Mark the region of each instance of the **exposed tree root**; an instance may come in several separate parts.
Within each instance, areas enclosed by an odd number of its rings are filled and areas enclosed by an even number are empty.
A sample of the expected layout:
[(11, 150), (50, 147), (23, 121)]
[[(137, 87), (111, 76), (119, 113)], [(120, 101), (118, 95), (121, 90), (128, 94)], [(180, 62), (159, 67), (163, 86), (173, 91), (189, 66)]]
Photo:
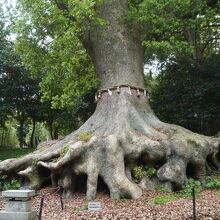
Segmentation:
[(53, 185), (58, 185), (63, 187), (63, 192), (66, 197), (71, 197), (75, 190), (80, 175), (87, 175), (87, 191), (86, 195), (89, 200), (95, 199), (99, 177), (102, 177), (109, 189), (111, 198), (117, 199), (122, 197), (137, 198), (141, 196), (142, 192), (140, 187), (132, 181), (132, 171), (136, 164), (141, 163), (157, 167), (157, 176), (160, 182), (174, 189), (181, 188), (187, 180), (188, 175), (194, 176), (205, 183), (206, 167), (215, 167), (217, 170), (220, 166), (220, 138), (213, 138), (200, 135), (194, 133), (181, 127), (164, 123), (160, 121), (154, 114), (150, 108), (146, 97), (142, 95), (136, 97), (134, 89), (131, 96), (125, 88), (118, 94), (116, 90), (111, 97), (106, 92), (99, 101), (95, 112), (92, 116), (80, 129), (61, 140), (41, 147), (33, 153), (26, 156), (20, 159), (12, 159), (6, 160), (0, 163), (0, 173), (12, 174), (17, 173), (25, 177), (34, 188), (40, 188), (45, 180), (50, 179)]

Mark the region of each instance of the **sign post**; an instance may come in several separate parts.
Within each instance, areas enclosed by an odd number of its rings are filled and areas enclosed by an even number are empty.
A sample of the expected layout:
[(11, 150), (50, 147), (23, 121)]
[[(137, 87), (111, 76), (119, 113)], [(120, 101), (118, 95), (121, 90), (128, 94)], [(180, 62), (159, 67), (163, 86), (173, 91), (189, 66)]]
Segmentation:
[(196, 207), (195, 194), (195, 189), (193, 186), (192, 190), (192, 194), (193, 208), (193, 220), (196, 220)]

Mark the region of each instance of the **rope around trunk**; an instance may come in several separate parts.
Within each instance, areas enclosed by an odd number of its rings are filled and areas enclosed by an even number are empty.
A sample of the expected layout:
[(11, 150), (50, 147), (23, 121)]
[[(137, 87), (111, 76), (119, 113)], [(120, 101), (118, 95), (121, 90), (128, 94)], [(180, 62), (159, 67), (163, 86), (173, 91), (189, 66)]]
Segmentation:
[(128, 88), (128, 91), (130, 95), (132, 95), (132, 91), (130, 90), (136, 90), (136, 94), (138, 98), (141, 94), (141, 93), (145, 96), (149, 95), (148, 94), (147, 90), (143, 88), (138, 87), (130, 85), (117, 85), (119, 86), (115, 86), (100, 90), (97, 91), (95, 96), (95, 100), (97, 103), (98, 99), (101, 99), (103, 93), (107, 93), (111, 96), (112, 95), (112, 91), (115, 91), (116, 90), (119, 95), (120, 91), (121, 93), (120, 88)]

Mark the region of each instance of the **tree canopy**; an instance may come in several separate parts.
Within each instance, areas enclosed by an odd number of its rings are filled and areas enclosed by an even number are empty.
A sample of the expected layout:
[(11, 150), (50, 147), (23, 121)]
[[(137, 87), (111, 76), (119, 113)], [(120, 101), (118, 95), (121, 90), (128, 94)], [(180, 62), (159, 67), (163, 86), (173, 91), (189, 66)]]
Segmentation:
[[(84, 47), (82, 39), (91, 28), (96, 25), (106, 26), (107, 22), (100, 18), (95, 9), (103, 2), (101, 1), (88, 0), (84, 1), (73, 0), (63, 1), (58, 0), (54, 1), (39, 1), (21, 0), (19, 3), (19, 15), (17, 19), (15, 30), (17, 35), (17, 41), (16, 46), (21, 55), (24, 62), (29, 68), (32, 74), (36, 75), (40, 74), (43, 78), (41, 82), (41, 88), (44, 100), (51, 100), (53, 107), (60, 108), (65, 107), (74, 108), (82, 102), (82, 97), (87, 93), (98, 86), (97, 78), (94, 73), (94, 69)], [(218, 51), (219, 45), (218, 17), (219, 3), (215, 1), (194, 1), (188, 0), (180, 1), (168, 0), (170, 1), (133, 0), (129, 0), (129, 12), (125, 14), (122, 22), (133, 23), (137, 23), (141, 30), (142, 40), (145, 50), (145, 62), (147, 63), (155, 59), (166, 62), (170, 59), (191, 59), (191, 62), (202, 62), (202, 58)]]
[(216, 54), (205, 59), (201, 65), (193, 65), (188, 61), (184, 60), (171, 63), (166, 67), (156, 79), (148, 78), (150, 82), (149, 85), (151, 92), (151, 104), (157, 115), (164, 121), (181, 125), (195, 132), (209, 135), (213, 135), (217, 134), (219, 130), (220, 113), (220, 75), (219, 71), (220, 67), (220, 57)]

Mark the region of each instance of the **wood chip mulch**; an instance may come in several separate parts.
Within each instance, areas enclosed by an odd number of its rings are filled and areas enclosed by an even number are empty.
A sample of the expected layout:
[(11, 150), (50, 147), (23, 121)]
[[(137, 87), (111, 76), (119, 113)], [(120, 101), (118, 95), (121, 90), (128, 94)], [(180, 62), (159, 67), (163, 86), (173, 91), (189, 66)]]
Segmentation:
[[(88, 204), (83, 194), (77, 194), (71, 199), (63, 199), (64, 206), (64, 210), (62, 211), (59, 197), (55, 195), (49, 195), (45, 197), (42, 216), (42, 220), (118, 220), (133, 220), (138, 219), (145, 220), (188, 220), (192, 219), (192, 200), (189, 198), (180, 198), (174, 201), (169, 202), (163, 205), (156, 205), (152, 202), (156, 196), (161, 193), (153, 191), (145, 191), (142, 197), (136, 200), (129, 200), (125, 199), (121, 200), (112, 200), (106, 194), (98, 193), (96, 201), (101, 202), (102, 207), (101, 211), (88, 211), (87, 208)], [(196, 204), (197, 220), (220, 220), (220, 191), (210, 190), (204, 190), (196, 200)], [(37, 195), (33, 200), (33, 208), (38, 211), (39, 211), (41, 196)], [(0, 196), (0, 210), (4, 209), (4, 201)], [(48, 189), (44, 189), (45, 193)]]

